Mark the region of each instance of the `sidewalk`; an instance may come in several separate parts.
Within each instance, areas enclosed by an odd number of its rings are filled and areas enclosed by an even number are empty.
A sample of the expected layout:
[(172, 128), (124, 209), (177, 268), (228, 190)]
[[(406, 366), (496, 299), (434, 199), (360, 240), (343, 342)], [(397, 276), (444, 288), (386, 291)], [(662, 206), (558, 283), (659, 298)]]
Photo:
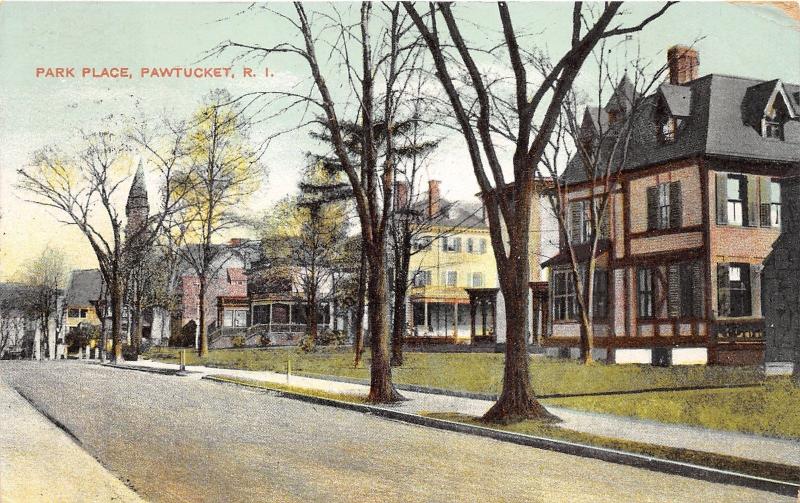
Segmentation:
[(136, 494), (113, 475), (62, 431), (39, 412), (21, 396), (0, 379), (0, 499), (3, 503), (72, 502), (100, 501), (107, 502), (144, 502)]
[[(606, 414), (578, 411), (560, 407), (547, 406), (548, 410), (563, 420), (559, 427), (591, 434), (639, 442), (708, 452), (788, 465), (800, 466), (800, 442), (735, 432), (729, 432), (685, 425), (669, 424)], [(456, 412), (477, 416), (483, 415), (492, 405), (491, 401), (417, 392), (402, 391), (402, 395), (409, 400), (386, 408), (414, 414), (422, 412)], [(287, 384), (286, 374), (264, 371), (252, 371), (194, 366), (187, 366), (188, 378), (200, 379), (207, 375), (225, 375), (251, 380)], [(295, 386), (341, 393), (367, 395), (368, 386), (292, 375), (288, 383)], [(132, 365), (152, 368), (175, 369), (177, 365), (147, 360), (141, 360)]]

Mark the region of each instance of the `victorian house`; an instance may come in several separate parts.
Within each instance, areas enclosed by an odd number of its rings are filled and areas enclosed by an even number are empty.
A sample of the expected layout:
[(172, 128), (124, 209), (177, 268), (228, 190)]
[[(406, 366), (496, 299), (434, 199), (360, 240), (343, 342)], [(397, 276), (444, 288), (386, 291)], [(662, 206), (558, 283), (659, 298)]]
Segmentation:
[[(709, 363), (732, 364), (760, 363), (764, 356), (764, 324), (761, 290), (761, 267), (781, 229), (780, 180), (800, 172), (800, 84), (715, 74), (699, 77), (699, 53), (693, 49), (676, 45), (668, 51), (669, 80), (643, 99), (626, 160), (613, 180), (606, 223), (602, 227), (595, 280), (594, 319), (595, 358), (622, 363)], [(544, 264), (551, 270), (549, 288), (551, 327), (542, 344), (576, 354), (579, 341), (578, 308), (562, 236), (562, 251)], [(588, 180), (577, 157), (562, 175), (568, 188), (570, 236), (579, 259), (588, 259), (588, 249), (580, 248), (586, 234), (586, 210), (592, 202), (590, 187), (602, 188), (597, 181)], [(625, 109), (612, 99), (605, 108), (588, 111), (582, 135), (590, 142), (597, 123), (612, 124)]]

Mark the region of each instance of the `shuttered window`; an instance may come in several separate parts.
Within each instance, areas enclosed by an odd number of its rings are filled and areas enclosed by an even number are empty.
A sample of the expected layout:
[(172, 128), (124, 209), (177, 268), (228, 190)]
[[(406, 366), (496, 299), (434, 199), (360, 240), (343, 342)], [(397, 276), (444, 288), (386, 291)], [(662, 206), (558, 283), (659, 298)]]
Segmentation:
[(479, 253), (481, 254), (485, 254), (487, 250), (487, 243), (486, 239), (481, 239), (479, 243)]
[[(768, 179), (754, 175), (716, 173), (717, 224), (755, 227), (760, 225), (767, 226), (771, 218), (772, 210), (771, 203), (772, 199), (771, 190)], [(779, 205), (776, 212), (779, 219)]]
[(702, 318), (704, 307), (704, 282), (702, 261), (691, 261), (668, 266), (668, 294), (667, 299), (669, 316), (684, 318)]
[(679, 181), (658, 184), (647, 189), (647, 226), (648, 230), (680, 228), (682, 224), (682, 208), (681, 185)]

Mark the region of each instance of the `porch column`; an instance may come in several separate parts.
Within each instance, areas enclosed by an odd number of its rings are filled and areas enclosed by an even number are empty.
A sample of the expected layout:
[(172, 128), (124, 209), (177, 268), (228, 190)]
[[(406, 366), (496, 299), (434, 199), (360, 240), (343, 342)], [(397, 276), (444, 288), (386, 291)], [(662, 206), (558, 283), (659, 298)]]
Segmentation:
[(476, 335), (476, 320), (477, 312), (476, 299), (472, 297), (470, 299), (470, 317), (471, 321), (470, 328), (470, 337), (473, 342)]
[(268, 303), (269, 309), (269, 314), (268, 329), (268, 333), (272, 333), (272, 329), (273, 311), (273, 303)]
[(454, 303), (453, 306), (453, 325), (454, 329), (453, 336), (456, 337), (458, 336), (458, 303)]
[(428, 310), (428, 304), (427, 300), (424, 300), (423, 307), (424, 305), (424, 318), (423, 322), (424, 326), (425, 334), (427, 334), (430, 326), (428, 316), (429, 315)]

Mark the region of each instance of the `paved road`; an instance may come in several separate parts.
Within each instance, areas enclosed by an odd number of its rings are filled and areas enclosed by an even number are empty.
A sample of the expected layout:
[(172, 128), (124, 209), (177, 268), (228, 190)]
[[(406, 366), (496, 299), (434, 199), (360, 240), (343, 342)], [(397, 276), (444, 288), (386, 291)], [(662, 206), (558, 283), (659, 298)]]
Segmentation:
[(465, 501), (506, 502), (529, 501), (744, 502), (789, 501), (793, 499), (731, 486), (720, 485), (449, 432), (423, 428), (210, 382), (105, 368), (77, 363), (0, 362), (0, 377), (69, 429), (92, 455), (146, 499), (155, 502), (438, 502)]

